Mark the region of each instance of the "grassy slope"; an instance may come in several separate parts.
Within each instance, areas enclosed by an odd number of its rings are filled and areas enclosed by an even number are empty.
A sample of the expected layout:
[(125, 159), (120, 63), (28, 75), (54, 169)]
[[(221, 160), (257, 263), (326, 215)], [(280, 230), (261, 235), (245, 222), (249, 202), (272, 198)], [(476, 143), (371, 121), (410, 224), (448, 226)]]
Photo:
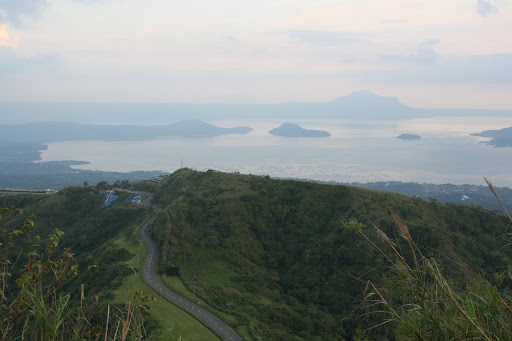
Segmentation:
[[(364, 190), (351, 187), (322, 185), (293, 181), (276, 181), (269, 178), (209, 172), (203, 173), (181, 170), (172, 175), (154, 197), (167, 207), (166, 213), (157, 219), (153, 233), (167, 259), (167, 264), (181, 266), (182, 290), (188, 289), (193, 278), (198, 281), (198, 296), (214, 308), (224, 312), (227, 303), (231, 303), (235, 321), (229, 321), (237, 330), (241, 328), (257, 338), (263, 332), (265, 339), (294, 340), (333, 340), (352, 335), (356, 329), (366, 326), (356, 306), (364, 286), (349, 275), (380, 281), (386, 270), (386, 264), (382, 256), (364, 239), (350, 231), (341, 229), (342, 223), (353, 217), (366, 224), (365, 233), (381, 246), (374, 233), (373, 224), (377, 225), (392, 237), (396, 236), (391, 210), (401, 216), (409, 226), (413, 236), (428, 252), (447, 256), (470, 268), (489, 275), (509, 263), (510, 255), (508, 249), (497, 251), (504, 245), (503, 236), (508, 227), (506, 220), (498, 214), (474, 207), (445, 205), (390, 193)], [(448, 260), (445, 265), (455, 279), (462, 282), (465, 278)]]
[[(132, 274), (126, 277), (122, 285), (116, 289), (114, 302), (121, 303), (126, 302), (131, 299), (133, 292), (139, 289), (144, 290), (157, 299), (148, 303), (149, 311), (153, 317), (159, 321), (163, 328), (158, 336), (158, 340), (179, 340), (180, 338), (184, 340), (195, 340), (199, 341), (206, 340), (218, 340), (217, 337), (194, 318), (167, 301), (159, 297), (155, 291), (145, 284), (143, 280), (132, 273)], [(147, 251), (144, 246), (139, 249), (139, 241), (136, 233), (136, 229), (132, 229), (126, 234), (115, 240), (115, 244), (129, 251), (133, 256), (126, 263), (127, 266), (142, 270)]]
[[(130, 267), (141, 269), (145, 256), (145, 248), (138, 249), (138, 240), (134, 234), (134, 225), (146, 219), (144, 210), (127, 207), (121, 198), (108, 208), (102, 208), (103, 194), (93, 189), (76, 187), (67, 189), (57, 194), (49, 195), (20, 195), (0, 197), (0, 207), (9, 207), (13, 205), (23, 209), (23, 215), (5, 216), (2, 227), (11, 227), (19, 226), (26, 215), (36, 214), (35, 233), (48, 236), (55, 227), (63, 231), (62, 246), (71, 247), (78, 259), (82, 270), (80, 275), (64, 289), (71, 294), (72, 303), (79, 300), (77, 287), (84, 283), (87, 297), (99, 294), (102, 307), (108, 302), (124, 303), (132, 297), (138, 285), (156, 298), (156, 293), (147, 287), (141, 279), (139, 284)], [(157, 319), (163, 328), (158, 334), (161, 340), (178, 340), (180, 335), (187, 340), (219, 340), (216, 336), (189, 315), (164, 300), (157, 298), (157, 300), (149, 303), (151, 315)], [(99, 266), (99, 272), (87, 272), (86, 267), (94, 263)], [(136, 257), (139, 250), (141, 257)], [(140, 265), (136, 264), (139, 259)]]

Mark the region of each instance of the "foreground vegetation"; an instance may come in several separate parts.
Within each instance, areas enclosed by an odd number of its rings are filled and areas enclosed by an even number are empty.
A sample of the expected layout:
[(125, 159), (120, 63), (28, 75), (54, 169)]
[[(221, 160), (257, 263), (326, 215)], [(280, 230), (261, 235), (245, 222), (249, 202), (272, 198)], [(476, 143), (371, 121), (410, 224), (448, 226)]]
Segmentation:
[[(150, 217), (151, 212), (126, 205), (129, 194), (120, 192), (120, 197), (110, 207), (101, 207), (105, 196), (102, 190), (113, 187), (104, 181), (93, 187), (71, 187), (52, 195), (30, 195), (24, 194), (0, 198), (0, 207), (13, 205), (24, 209), (8, 209), (0, 219), (0, 223), (3, 233), (0, 237), (0, 243), (5, 243), (15, 230), (17, 237), (11, 249), (4, 249), (6, 244), (0, 246), (4, 262), (2, 273), (11, 273), (9, 277), (2, 278), (7, 286), (5, 297), (9, 307), (4, 313), (11, 311), (15, 315), (3, 315), (2, 323), (9, 322), (8, 316), (15, 316), (18, 322), (13, 324), (0, 335), (0, 339), (51, 339), (59, 340), (80, 339), (123, 340), (127, 339), (176, 340), (219, 340), (216, 336), (191, 316), (161, 298), (142, 281), (141, 274), (145, 257), (145, 248), (141, 246), (137, 234), (138, 225)], [(38, 246), (40, 250), (34, 253), (44, 264), (44, 271), (37, 273), (43, 284), (38, 290), (46, 289), (39, 307), (25, 299), (25, 289), (18, 286), (18, 279), (35, 272), (31, 267), (35, 260), (24, 256), (29, 254), (27, 248)], [(55, 321), (53, 336), (47, 333), (41, 334), (35, 326), (34, 314), (39, 310), (47, 314), (46, 321)], [(156, 185), (149, 183), (130, 184), (122, 182), (115, 187), (132, 187), (137, 190), (153, 191)], [(51, 270), (54, 264), (67, 264), (62, 273), (67, 273), (56, 281)], [(20, 226), (24, 226), (29, 216), (30, 233), (18, 231)], [(46, 248), (51, 243), (57, 243), (48, 255)], [(37, 243), (31, 242), (37, 234), (39, 239)], [(10, 307), (17, 301), (25, 304)], [(61, 318), (56, 318), (55, 313), (60, 311)]]
[[(434, 202), (388, 193), (364, 190), (346, 186), (333, 186), (293, 181), (278, 181), (263, 177), (227, 174), (210, 171), (203, 173), (182, 169), (169, 177), (154, 196), (166, 209), (156, 220), (152, 230), (164, 258), (162, 272), (167, 265), (180, 266), (181, 280), (186, 288), (194, 286), (198, 297), (219, 311), (226, 312), (229, 307), (232, 318), (227, 321), (235, 328), (246, 328), (255, 337), (278, 340), (335, 340), (369, 336), (373, 339), (397, 337), (396, 326), (387, 323), (376, 329), (385, 315), (363, 313), (360, 308), (366, 304), (362, 295), (369, 279), (377, 287), (388, 287), (393, 276), (392, 252), (374, 227), (393, 238), (396, 234), (394, 212), (408, 225), (411, 237), (423, 254), (436, 257), (440, 268), (447, 274), (446, 281), (464, 286), (477, 273), (488, 281), (494, 281), (494, 275), (508, 267), (512, 254), (504, 238), (510, 224), (502, 215), (479, 208)], [(364, 236), (342, 226), (354, 218), (362, 224)], [(394, 304), (403, 302), (399, 291), (389, 291)], [(414, 260), (414, 251), (403, 246), (404, 259)], [(508, 282), (497, 283), (499, 290), (506, 290)]]
[[(141, 340), (147, 335), (144, 327), (147, 316), (145, 305), (151, 298), (143, 291), (135, 291), (133, 297), (123, 306), (107, 306), (104, 314), (97, 311), (101, 304), (97, 295), (90, 298), (85, 296), (85, 286), (81, 284), (79, 290), (79, 305), (72, 307), (70, 295), (65, 288), (79, 275), (79, 266), (76, 258), (69, 248), (58, 249), (64, 232), (56, 228), (46, 239), (41, 235), (35, 235), (33, 215), (27, 217), (24, 223), (18, 228), (3, 228), (1, 238), (2, 252), (0, 262), (0, 336), (2, 340), (89, 340)], [(13, 207), (0, 209), (0, 220), (4, 214), (22, 213), (19, 209)], [(18, 251), (18, 256), (14, 263), (11, 261), (14, 250)], [(86, 269), (90, 272), (99, 268), (95, 265), (91, 265)]]
[[(155, 191), (155, 200), (165, 208), (152, 225), (152, 233), (160, 248), (162, 277), (166, 283), (220, 316), (247, 340), (434, 339), (462, 339), (507, 340), (512, 333), (512, 302), (510, 295), (512, 254), (508, 238), (511, 222), (506, 216), (479, 208), (441, 203), (389, 193), (294, 181), (279, 181), (264, 177), (227, 174), (210, 171), (201, 173), (183, 169), (166, 178), (162, 185), (138, 185)], [(37, 219), (9, 208), (2, 210), (1, 263), (2, 339), (152, 339), (177, 340), (181, 337), (202, 340), (217, 338), (189, 316), (161, 300), (152, 301), (150, 295), (154, 295), (138, 276), (144, 257), (144, 250), (137, 241), (136, 227), (149, 217), (147, 211), (125, 205), (128, 194), (122, 195), (111, 207), (101, 208), (103, 194), (96, 187), (72, 187), (52, 195), (22, 195), (0, 198), (0, 208), (15, 205), (36, 214)], [(180, 266), (180, 278), (165, 276), (166, 266)]]
[[(438, 340), (509, 340), (512, 336), (512, 297), (509, 285), (504, 285), (506, 281), (512, 280), (512, 264), (501, 272), (495, 274), (495, 284), (475, 273), (467, 283), (455, 283), (448, 280), (438, 260), (431, 256), (425, 256), (411, 235), (407, 226), (397, 215), (393, 214), (400, 235), (405, 241), (412, 254), (412, 259), (407, 260), (401, 248), (376, 226), (377, 231), (392, 252), (387, 258), (393, 264), (391, 276), (393, 281), (387, 285), (388, 292), (379, 289), (369, 280), (366, 286), (367, 294), (364, 301), (366, 310), (383, 316), (380, 325), (389, 324), (394, 327), (397, 339)], [(485, 179), (491, 191), (512, 223), (512, 217), (489, 180)], [(354, 220), (345, 226), (364, 236), (362, 225)], [(392, 292), (401, 299), (399, 304), (393, 304)]]
[[(390, 324), (398, 340), (509, 340), (512, 335), (512, 297), (509, 290), (500, 291), (496, 285), (475, 274), (465, 285), (448, 280), (439, 261), (433, 257), (424, 255), (412, 238), (407, 226), (396, 214), (394, 217), (402, 238), (406, 241), (412, 254), (412, 259), (406, 259), (402, 250), (383, 232), (377, 228), (377, 230), (392, 252), (387, 258), (392, 265), (392, 269), (387, 285), (380, 289), (371, 281), (366, 282), (364, 305), (367, 315), (372, 314), (380, 317), (380, 321), (371, 328), (376, 328)], [(502, 284), (505, 277), (512, 279), (510, 269), (498, 274), (498, 283)], [(361, 233), (362, 224), (355, 228)], [(395, 296), (399, 302), (393, 302)], [(353, 221), (351, 225), (359, 225)]]

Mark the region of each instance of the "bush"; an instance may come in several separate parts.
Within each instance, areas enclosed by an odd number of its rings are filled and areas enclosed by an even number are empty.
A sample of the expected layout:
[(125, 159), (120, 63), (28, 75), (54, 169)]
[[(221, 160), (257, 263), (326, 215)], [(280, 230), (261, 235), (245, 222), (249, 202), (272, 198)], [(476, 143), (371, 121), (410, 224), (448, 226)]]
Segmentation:
[[(121, 308), (108, 306), (105, 320), (101, 323), (93, 326), (90, 322), (92, 316), (86, 312), (88, 303), (94, 303), (94, 299), (86, 299), (83, 285), (80, 286), (80, 306), (74, 308), (69, 306), (71, 294), (63, 292), (63, 287), (78, 275), (78, 266), (74, 255), (69, 248), (58, 249), (63, 232), (56, 229), (46, 239), (39, 235), (34, 235), (34, 216), (28, 216), (20, 228), (14, 229), (1, 228), (0, 243), (1, 248), (0, 265), (0, 339), (5, 340), (27, 339), (34, 340), (81, 340), (85, 339), (120, 340), (142, 340), (146, 334), (144, 330), (145, 310), (145, 303), (152, 298), (141, 291), (135, 293), (133, 301)], [(4, 215), (21, 214), (21, 210), (13, 208), (0, 208), (0, 223)], [(23, 254), (13, 252), (21, 241), (24, 236), (29, 250)], [(15, 263), (18, 269), (12, 268)], [(23, 265), (18, 264), (23, 259)]]

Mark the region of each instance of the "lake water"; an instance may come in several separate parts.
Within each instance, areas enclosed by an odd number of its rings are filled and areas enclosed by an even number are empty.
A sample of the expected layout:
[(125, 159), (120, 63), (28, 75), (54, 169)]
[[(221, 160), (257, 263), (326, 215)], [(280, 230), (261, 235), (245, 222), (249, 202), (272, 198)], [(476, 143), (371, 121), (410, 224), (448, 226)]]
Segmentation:
[[(222, 171), (252, 174), (346, 182), (401, 181), (465, 184), (483, 184), (483, 176), (489, 177), (498, 186), (512, 187), (512, 148), (498, 148), (482, 143), (483, 139), (468, 134), (489, 129), (499, 129), (512, 126), (512, 118), (494, 117), (445, 117), (390, 121), (304, 120), (293, 121), (308, 129), (328, 130), (333, 136), (327, 138), (288, 138), (272, 136), (267, 132), (285, 122), (280, 120), (210, 121), (219, 127), (248, 126), (255, 129), (247, 135), (228, 135), (211, 138), (164, 138), (148, 140), (110, 141), (77, 141), (49, 143), (48, 149), (40, 154), (43, 161), (77, 160), (91, 162), (75, 168), (114, 171), (153, 170), (174, 171), (181, 167), (181, 157), (185, 167), (201, 170), (213, 169)], [(403, 133), (421, 134), (422, 140), (407, 141), (401, 140), (395, 137)]]

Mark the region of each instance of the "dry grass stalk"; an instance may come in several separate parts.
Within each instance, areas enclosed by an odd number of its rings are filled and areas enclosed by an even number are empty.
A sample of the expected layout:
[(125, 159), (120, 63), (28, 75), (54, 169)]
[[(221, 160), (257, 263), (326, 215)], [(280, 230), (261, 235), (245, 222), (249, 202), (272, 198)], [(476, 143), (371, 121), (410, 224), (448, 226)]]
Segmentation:
[[(447, 302), (460, 314), (459, 317), (453, 316), (451, 322), (454, 329), (461, 329), (461, 336), (469, 332), (469, 324), (475, 333), (473, 337), (484, 340), (491, 341), (494, 334), (488, 332), (480, 323), (479, 318), (475, 319), (470, 312), (477, 310), (472, 301), (467, 302), (454, 291), (442, 274), (437, 262), (424, 256), (418, 246), (414, 241), (407, 226), (398, 215), (392, 212), (392, 215), (398, 227), (400, 235), (409, 245), (413, 253), (414, 261), (415, 266), (411, 267), (408, 263), (399, 248), (381, 229), (374, 225), (379, 238), (386, 242), (388, 246), (398, 258), (396, 265), (404, 268), (419, 290), (425, 294), (424, 301), (430, 300), (432, 305), (423, 307), (427, 309), (439, 309), (442, 311), (447, 308)], [(409, 314), (414, 310), (410, 310), (408, 314), (404, 315), (398, 312), (371, 281), (367, 281), (365, 286), (364, 295), (371, 291), (379, 297), (378, 304), (384, 305), (391, 314), (392, 318), (388, 319), (376, 326), (395, 321), (401, 321), (401, 325), (409, 331), (411, 336), (418, 340), (425, 339), (421, 329), (414, 325), (414, 320), (410, 325)], [(500, 304), (510, 310), (509, 306), (503, 298), (500, 298)], [(427, 276), (433, 280), (433, 287), (427, 283)], [(429, 294), (426, 292), (429, 285), (433, 291)], [(448, 301), (442, 304), (442, 296)], [(429, 314), (431, 310), (423, 312)], [(421, 263), (422, 267), (418, 267)], [(414, 312), (419, 313), (415, 309)]]
[(114, 335), (113, 340), (116, 340), (117, 336), (117, 335), (121, 321), (119, 319), (115, 330), (115, 331)]
[(107, 319), (106, 323), (105, 334), (104, 341), (106, 341), (107, 340), (109, 324), (110, 314), (110, 305), (108, 305), (107, 308)]
[[(402, 263), (406, 266), (409, 271), (413, 271), (412, 270), (405, 259), (401, 253), (397, 250), (396, 245), (386, 234), (385, 232), (375, 225), (374, 226), (374, 227), (377, 231), (377, 233), (381, 239), (383, 239), (388, 245), (388, 247), (392, 249), (395, 254), (399, 257)], [(390, 252), (388, 252), (388, 259), (391, 260)]]
[(492, 183), (489, 178), (484, 177), (484, 179), (491, 191), (494, 195), (504, 210), (509, 219), (512, 221), (512, 217), (507, 210), (503, 202), (499, 196), (498, 195)]
[(398, 225), (401, 237), (410, 243), (414, 243), (407, 226), (397, 214), (392, 211), (391, 212), (391, 213), (396, 224)]
[(389, 244), (392, 244), (392, 242), (390, 238), (378, 227), (375, 224), (374, 227), (376, 230), (379, 237), (380, 238), (384, 241)]

